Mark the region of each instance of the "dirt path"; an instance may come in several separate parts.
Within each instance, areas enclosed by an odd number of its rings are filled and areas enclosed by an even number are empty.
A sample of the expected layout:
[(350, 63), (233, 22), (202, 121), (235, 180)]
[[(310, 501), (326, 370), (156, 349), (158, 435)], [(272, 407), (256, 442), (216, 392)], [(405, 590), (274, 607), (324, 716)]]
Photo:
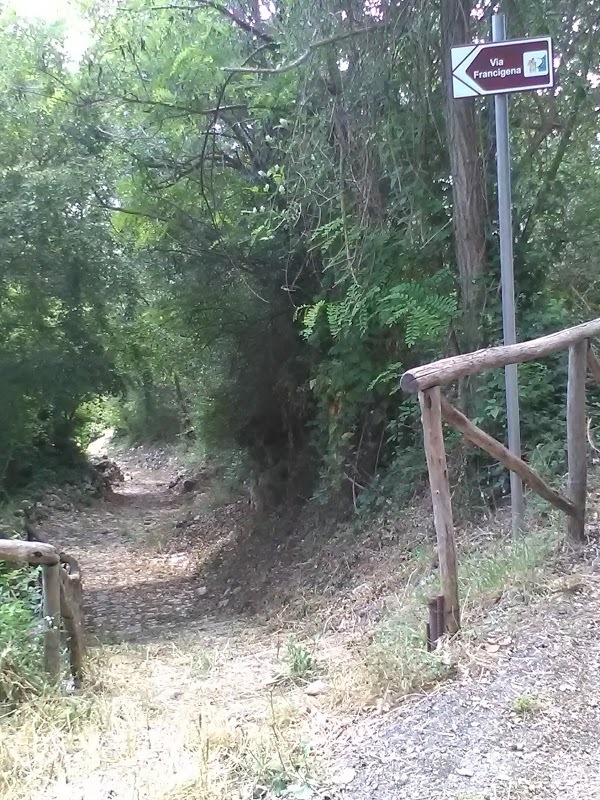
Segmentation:
[(76, 557), (81, 563), (84, 576), (87, 625), (89, 631), (105, 642), (161, 640), (169, 632), (195, 624), (207, 614), (201, 588), (196, 576), (197, 566), (193, 553), (167, 552), (165, 548), (177, 522), (185, 512), (185, 499), (169, 491), (168, 487), (176, 472), (176, 466), (167, 458), (152, 468), (145, 464), (143, 451), (137, 456), (132, 454), (119, 458), (126, 477), (125, 483), (116, 485), (114, 497), (95, 504), (90, 510), (71, 513), (55, 513), (45, 526), (48, 538)]
[[(78, 511), (54, 511), (44, 525), (45, 536), (78, 559), (82, 568), (87, 627), (93, 643), (87, 689), (61, 705), (32, 705), (6, 741), (11, 745), (5, 752), (0, 741), (0, 770), (5, 763), (6, 800), (202, 800), (271, 797), (273, 787), (290, 785), (313, 774), (313, 761), (302, 742), (324, 740), (331, 726), (319, 707), (319, 698), (307, 698), (301, 685), (286, 679), (284, 635), (226, 607), (236, 592), (235, 584), (206, 584), (215, 558), (249, 512), (242, 500), (218, 509), (203, 500), (201, 488), (193, 497), (168, 490), (178, 466), (166, 458), (148, 463), (148, 453), (138, 452), (117, 458), (127, 478), (112, 498)], [(194, 546), (178, 533), (196, 519)]]
[[(168, 458), (137, 451), (120, 457), (127, 478), (113, 498), (80, 511), (55, 511), (44, 528), (49, 538), (77, 557), (82, 565), (88, 628), (100, 646), (93, 648), (87, 690), (61, 703), (33, 703), (0, 748), (0, 787), (7, 785), (6, 800), (271, 800), (279, 796), (297, 800), (557, 800), (600, 799), (600, 771), (593, 746), (600, 733), (600, 639), (600, 558), (594, 542), (574, 561), (572, 553), (562, 561), (559, 589), (504, 601), (487, 612), (480, 628), (465, 633), (454, 679), (382, 716), (382, 702), (363, 707), (360, 692), (344, 705), (340, 699), (357, 688), (367, 640), (377, 632), (376, 619), (360, 631), (340, 625), (311, 638), (310, 625), (293, 618), (267, 620), (244, 612), (270, 581), (287, 580), (283, 560), (298, 561), (296, 552), (286, 553), (286, 537), (277, 545), (267, 536), (256, 551), (247, 547), (261, 535), (247, 526), (252, 514), (241, 500), (212, 498), (202, 485), (193, 496), (168, 490), (178, 466)], [(370, 580), (356, 570), (350, 592), (357, 599)], [(307, 655), (318, 662), (317, 675), (300, 670)], [(307, 695), (307, 683), (321, 678), (325, 690)], [(305, 562), (303, 575), (319, 571), (319, 560)], [(556, 579), (556, 564), (542, 579)], [(267, 573), (253, 584), (249, 577)]]

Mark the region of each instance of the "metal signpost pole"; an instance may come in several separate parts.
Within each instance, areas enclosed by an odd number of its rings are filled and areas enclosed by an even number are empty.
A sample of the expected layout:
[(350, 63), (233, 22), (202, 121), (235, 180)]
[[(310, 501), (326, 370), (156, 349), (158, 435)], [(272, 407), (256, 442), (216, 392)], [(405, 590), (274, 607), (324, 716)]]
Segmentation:
[[(503, 330), (505, 344), (516, 344), (515, 300), (514, 289), (512, 213), (508, 105), (508, 94), (494, 94), (495, 110), (499, 225), (502, 296)], [(509, 450), (517, 456), (521, 457), (520, 425), (517, 364), (505, 367), (505, 377)], [(512, 523), (513, 535), (523, 530), (524, 514), (523, 486), (521, 480), (517, 474), (511, 471), (510, 476)], [(505, 18), (503, 14), (492, 15), (492, 38), (494, 42), (506, 40)]]
[[(541, 37), (506, 40), (504, 14), (497, 14), (492, 17), (492, 42), (474, 43), (452, 47), (451, 54), (453, 98), (457, 99), (494, 94), (495, 100), (499, 221), (504, 344), (516, 344), (511, 191), (508, 105), (507, 93), (551, 89), (554, 85), (553, 44), (550, 37)], [(517, 458), (521, 455), (517, 366), (506, 366), (505, 375), (509, 449)], [(524, 516), (523, 487), (519, 477), (512, 471), (510, 475), (513, 532), (517, 534), (523, 527)]]

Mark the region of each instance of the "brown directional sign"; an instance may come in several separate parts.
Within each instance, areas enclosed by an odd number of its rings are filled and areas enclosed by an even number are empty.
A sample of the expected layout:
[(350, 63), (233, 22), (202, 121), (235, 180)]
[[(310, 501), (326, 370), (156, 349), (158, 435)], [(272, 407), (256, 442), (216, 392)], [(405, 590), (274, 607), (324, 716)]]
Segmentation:
[(551, 88), (554, 84), (553, 53), (551, 37), (542, 37), (453, 47), (451, 52), (452, 62), (453, 96), (457, 98)]

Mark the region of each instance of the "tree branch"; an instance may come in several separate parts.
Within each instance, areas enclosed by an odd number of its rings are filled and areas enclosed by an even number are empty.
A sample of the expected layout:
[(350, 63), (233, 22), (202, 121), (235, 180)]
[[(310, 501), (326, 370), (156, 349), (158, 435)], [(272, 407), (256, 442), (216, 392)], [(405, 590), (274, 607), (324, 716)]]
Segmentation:
[(271, 44), (276, 44), (275, 40), (273, 36), (262, 30), (254, 24), (240, 17), (225, 6), (220, 3), (213, 0), (202, 0), (194, 5), (183, 5), (172, 4), (150, 7), (148, 11), (170, 10), (197, 11), (203, 8), (212, 8), (230, 19), (239, 27), (246, 32), (251, 34)]
[(169, 222), (169, 219), (160, 215), (129, 208), (123, 207), (110, 203), (103, 199), (97, 191), (93, 189), (93, 192), (100, 206), (101, 207), (106, 210), (123, 213), (129, 215), (152, 219), (163, 222)]
[(311, 44), (306, 51), (293, 61), (285, 65), (275, 68), (232, 67), (223, 67), (223, 71), (233, 74), (281, 74), (289, 71), (299, 66), (307, 60), (318, 48), (354, 37), (360, 35), (375, 31), (383, 30), (388, 24), (378, 24), (357, 30), (319, 40)]
[(194, 115), (213, 115), (217, 112), (218, 113), (226, 111), (243, 110), (248, 110), (250, 106), (246, 103), (240, 103), (220, 106), (220, 108), (202, 109), (195, 109), (184, 105), (174, 104), (147, 99), (147, 100), (131, 96), (123, 95), (120, 99), (122, 102), (139, 105), (143, 105), (180, 111)]
[[(546, 200), (550, 193), (564, 158), (567, 152), (569, 143), (575, 131), (580, 111), (587, 94), (584, 82), (575, 90), (571, 111), (566, 121), (561, 127), (561, 134), (559, 138), (555, 153), (541, 187), (528, 213), (516, 246), (520, 248), (527, 244), (530, 238), (538, 217), (544, 206)], [(582, 60), (583, 64), (582, 71), (583, 81), (587, 81), (587, 74), (591, 68), (593, 56), (596, 52), (597, 34), (590, 36), (587, 49)]]

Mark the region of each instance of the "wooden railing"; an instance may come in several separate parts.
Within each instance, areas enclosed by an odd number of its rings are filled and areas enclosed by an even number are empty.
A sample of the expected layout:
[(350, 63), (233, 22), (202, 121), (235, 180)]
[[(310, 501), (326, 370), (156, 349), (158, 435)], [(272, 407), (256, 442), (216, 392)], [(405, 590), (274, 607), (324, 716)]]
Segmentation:
[(85, 651), (85, 642), (82, 603), (82, 587), (79, 567), (75, 559), (60, 552), (52, 545), (44, 542), (33, 542), (18, 540), (0, 540), (0, 561), (19, 564), (42, 565), (42, 583), (44, 626), (44, 664), (50, 683), (58, 683), (63, 673), (61, 666), (61, 619), (63, 620), (67, 638), (71, 674), (76, 683), (80, 684), (83, 674)]
[[(600, 335), (600, 318), (553, 334), (517, 344), (489, 348), (436, 361), (409, 371), (402, 376), (401, 386), (405, 391), (419, 396), (439, 558), (442, 595), (438, 608), (443, 608), (443, 620), (435, 625), (436, 637), (444, 633), (454, 634), (460, 628), (460, 613), (453, 518), (442, 423), (443, 418), (468, 440), (482, 449), (506, 467), (519, 475), (523, 482), (543, 498), (568, 515), (568, 533), (573, 540), (582, 541), (584, 537), (587, 484), (586, 429), (586, 363), (594, 379), (600, 383), (600, 364), (590, 345), (590, 338)], [(566, 495), (554, 489), (524, 461), (472, 422), (442, 395), (440, 387), (457, 379), (481, 373), (487, 370), (539, 359), (569, 348), (567, 402), (567, 437), (568, 477)], [(432, 625), (436, 615), (432, 612)]]

